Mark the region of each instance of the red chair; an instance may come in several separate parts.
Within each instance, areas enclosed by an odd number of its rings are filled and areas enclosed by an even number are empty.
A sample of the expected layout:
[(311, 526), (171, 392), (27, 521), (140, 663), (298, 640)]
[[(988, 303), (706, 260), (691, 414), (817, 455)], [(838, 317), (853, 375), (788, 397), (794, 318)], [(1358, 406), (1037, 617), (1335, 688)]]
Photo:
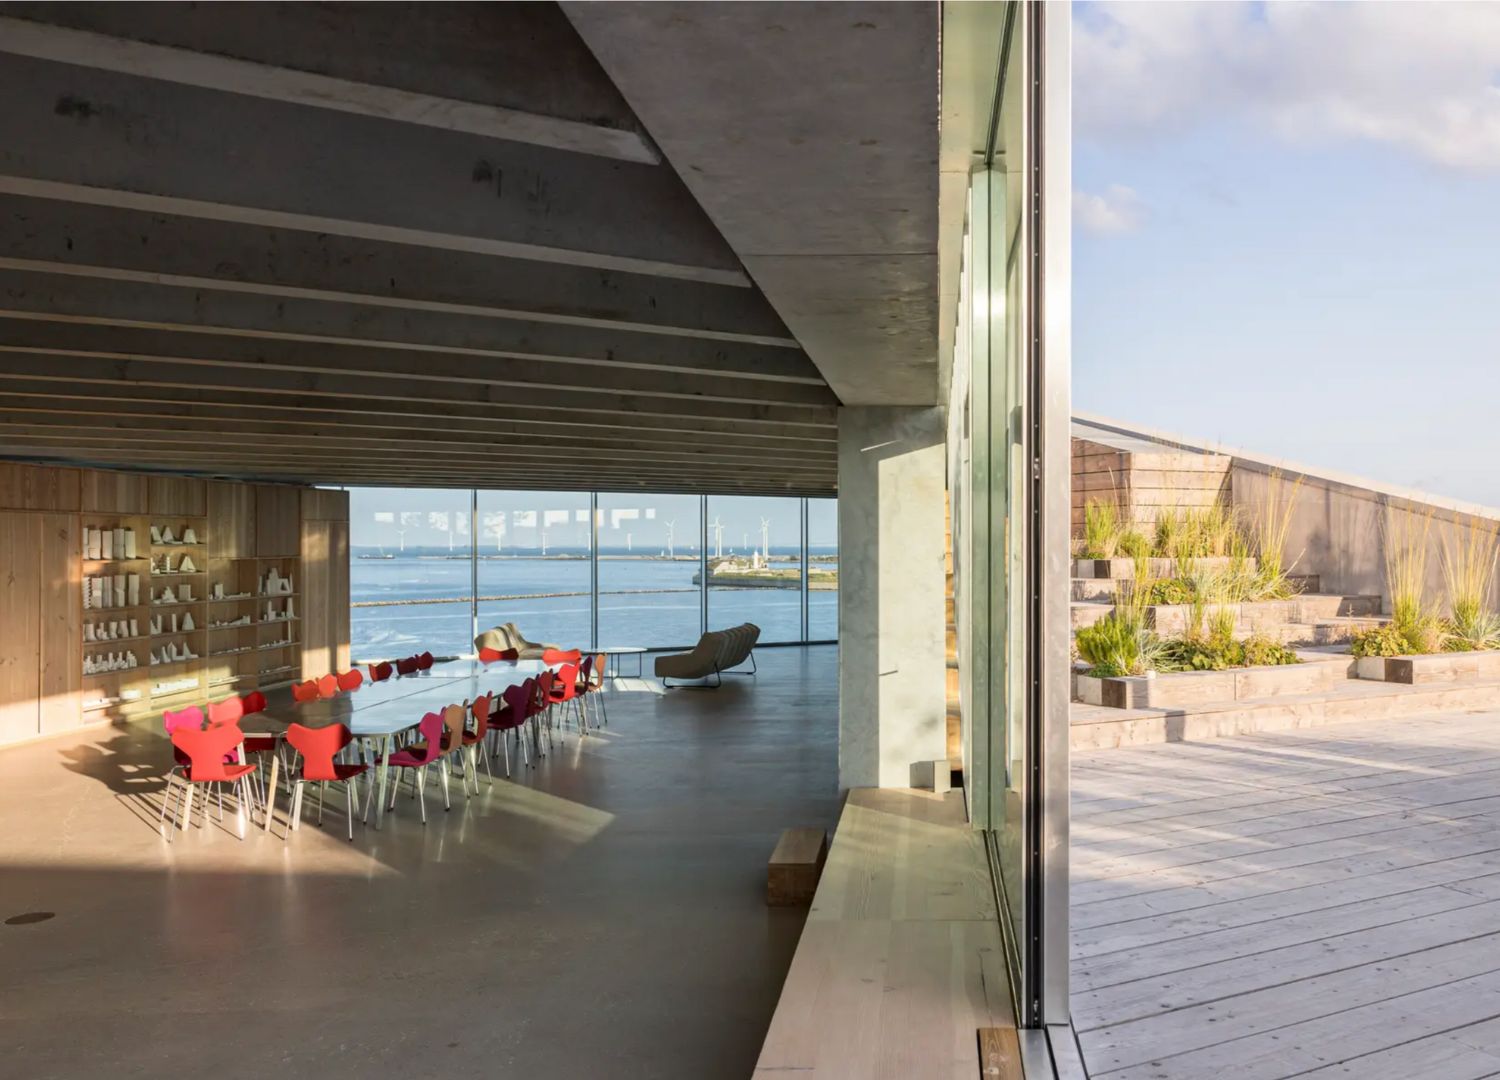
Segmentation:
[(239, 836), (244, 839), (246, 810), (254, 804), (248, 778), (256, 767), (248, 764), (226, 764), (226, 759), (233, 759), (244, 738), (237, 725), (230, 723), (199, 730), (189, 727), (180, 727), (172, 733), (172, 744), (189, 758), (189, 763), (182, 776), (184, 794), (183, 827), (190, 825), (193, 797), (193, 786), (199, 784), (219, 784), (220, 821), (223, 813), (222, 786), (227, 783), (234, 785), (238, 799)]
[(303, 683), (293, 685), (291, 689), (294, 700), (299, 703), (304, 703), (316, 700), (318, 696), (318, 683), (314, 680), (310, 680)]
[(545, 649), (542, 658), (543, 662), (549, 665), (557, 665), (567, 663), (577, 664), (581, 658), (581, 651), (577, 649), (568, 650), (552, 649)]
[(544, 670), (536, 677), (535, 690), (535, 698), (530, 715), (533, 719), (533, 735), (540, 753), (539, 736), (539, 728), (546, 726), (550, 744), (552, 729), (552, 696), (557, 674), (549, 670)]
[[(436, 713), (427, 713), (417, 727), (418, 741), (409, 747), (391, 754), (387, 760), (389, 767), (406, 770), (413, 780), (415, 795), (421, 795), (421, 820), (426, 824), (425, 807), (425, 769), (438, 760), (442, 753), (443, 717)], [(392, 786), (387, 810), (394, 809), (397, 788), (400, 784), (398, 779)]]
[[(345, 784), (349, 840), (353, 840), (353, 815), (357, 797), (356, 780), (368, 770), (368, 765), (335, 762), (335, 756), (352, 742), (354, 736), (343, 723), (313, 728), (294, 723), (287, 728), (286, 739), (300, 755), (301, 769), (293, 781), (294, 789), (288, 834), (300, 826), (303, 784), (314, 783), (319, 785), (318, 823), (321, 827), (325, 788), (328, 782)], [(367, 802), (364, 819), (368, 818)]]
[(519, 745), (526, 764), (530, 764), (525, 739), (520, 734), (530, 716), (537, 697), (535, 679), (528, 678), (518, 685), (511, 686), (502, 692), (503, 707), (492, 712), (489, 725), (495, 733), (505, 756), (507, 778), (511, 775), (509, 750), (506, 735), (510, 732), (516, 732)]
[(429, 652), (424, 652), (414, 659), (416, 659), (419, 670), (425, 671), (431, 668), (434, 662), (434, 656)]
[(394, 670), (392, 664), (388, 662), (379, 662), (381, 663), (369, 665), (369, 671), (372, 682), (379, 682), (384, 681), (392, 676)]
[(340, 688), (337, 676), (328, 673), (316, 680), (316, 691), (319, 698), (328, 699), (336, 696)]
[(489, 647), (482, 647), (479, 652), (479, 659), (486, 664), (499, 661), (516, 661), (519, 657), (519, 652), (514, 649), (497, 650)]
[(243, 697), (244, 715), (251, 715), (264, 711), (267, 707), (267, 700), (264, 694), (259, 691), (255, 691)]
[(489, 763), (489, 754), (481, 752), (490, 730), (490, 715), (493, 703), (493, 695), (481, 695), (472, 702), (470, 710), (475, 722), (474, 728), (463, 733), (462, 746), (466, 753), (467, 762), (466, 770), (473, 775), (476, 794), (478, 790), (477, 777), (478, 758), (483, 757), (488, 777), (489, 785), (493, 787), (493, 776)]
[(416, 656), (396, 661), (396, 673), (400, 676), (404, 676), (416, 673), (418, 670), (418, 661)]
[(337, 675), (337, 685), (339, 690), (347, 692), (356, 690), (362, 685), (364, 678), (363, 674), (357, 669), (352, 669)]
[(578, 705), (578, 691), (579, 667), (575, 664), (569, 663), (561, 666), (552, 681), (548, 694), (549, 703), (553, 706), (563, 706), (565, 717), (568, 704), (572, 705), (580, 735), (586, 734), (586, 725)]

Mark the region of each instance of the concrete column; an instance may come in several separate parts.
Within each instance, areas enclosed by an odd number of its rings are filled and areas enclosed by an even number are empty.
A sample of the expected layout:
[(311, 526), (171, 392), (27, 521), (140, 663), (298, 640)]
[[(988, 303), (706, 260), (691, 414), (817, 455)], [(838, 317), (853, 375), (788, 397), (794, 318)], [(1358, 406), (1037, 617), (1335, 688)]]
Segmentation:
[(839, 503), (840, 585), (839, 597), (840, 786), (908, 787), (914, 762), (946, 759), (944, 676), (944, 558), (945, 421), (942, 409), (922, 407), (858, 407), (839, 409)]

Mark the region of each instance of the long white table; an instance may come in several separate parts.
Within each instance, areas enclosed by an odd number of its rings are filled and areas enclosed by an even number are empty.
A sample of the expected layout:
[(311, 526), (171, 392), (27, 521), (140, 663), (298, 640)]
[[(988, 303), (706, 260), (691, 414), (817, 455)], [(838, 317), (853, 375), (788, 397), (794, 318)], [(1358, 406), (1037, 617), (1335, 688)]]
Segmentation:
[[(358, 740), (374, 744), (378, 756), (376, 828), (382, 824), (389, 774), (388, 758), (394, 752), (396, 736), (417, 726), (425, 714), (439, 711), (446, 705), (470, 701), (490, 692), (498, 697), (505, 690), (556, 666), (537, 660), (497, 661), (485, 665), (476, 660), (458, 660), (434, 664), (428, 671), (406, 676), (394, 676), (378, 684), (367, 679), (358, 689), (309, 702), (285, 701), (247, 718), (242, 725), (246, 736), (283, 738), (290, 723), (316, 727), (342, 722)], [(269, 832), (275, 801), (281, 755), (273, 753), (268, 778), (264, 829)]]

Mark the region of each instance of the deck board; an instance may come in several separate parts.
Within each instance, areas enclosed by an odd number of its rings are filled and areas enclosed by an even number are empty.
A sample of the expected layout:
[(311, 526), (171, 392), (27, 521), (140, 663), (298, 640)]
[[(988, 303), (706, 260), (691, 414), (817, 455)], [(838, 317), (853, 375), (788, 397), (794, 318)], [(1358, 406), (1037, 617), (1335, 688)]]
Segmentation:
[(1073, 762), (1072, 1015), (1091, 1076), (1115, 1080), (1284, 1080), (1290, 1077), (1461, 1080), (1500, 1076), (1500, 712), (1464, 712), (1242, 736), (1212, 741), (1075, 752)]

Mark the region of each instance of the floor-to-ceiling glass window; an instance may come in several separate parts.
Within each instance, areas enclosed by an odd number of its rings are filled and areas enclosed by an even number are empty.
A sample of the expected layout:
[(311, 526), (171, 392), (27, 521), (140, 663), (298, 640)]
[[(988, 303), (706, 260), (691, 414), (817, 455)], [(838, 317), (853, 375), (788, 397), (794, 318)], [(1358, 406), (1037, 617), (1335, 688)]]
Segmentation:
[(1033, 1026), (1067, 1021), (1067, 567), (1068, 563), (1067, 238), (1068, 232), (1067, 17), (1049, 21), (1047, 5), (1012, 3), (1000, 6), (945, 4), (945, 45), (998, 39), (995, 66), (979, 71), (965, 86), (984, 121), (961, 129), (973, 142), (953, 360), (950, 498), (958, 501), (953, 510), (966, 791), (974, 825), (985, 830), (1001, 900), (1001, 916), (1020, 1022)]
[(801, 500), (797, 498), (729, 496), (708, 497), (708, 623), (713, 630), (748, 622), (759, 626), (762, 643), (802, 641), (802, 577)]
[(513, 622), (528, 640), (570, 647), (588, 648), (592, 638), (592, 588), (590, 495), (577, 492), (478, 491), (478, 622), (481, 629)]
[(603, 494), (598, 494), (598, 646), (675, 646), (695, 644), (702, 631), (703, 613), (701, 564), (702, 498), (695, 495), (661, 494)]
[(838, 546), (837, 501), (833, 499), (807, 499), (808, 601), (808, 625), (807, 639), (811, 641), (832, 641), (838, 637)]
[(400, 656), (420, 649), (448, 655), (470, 652), (472, 641), (471, 599), (472, 594), (470, 517), (471, 491), (449, 489), (355, 488), (350, 491), (350, 539), (351, 655), (356, 659)]

